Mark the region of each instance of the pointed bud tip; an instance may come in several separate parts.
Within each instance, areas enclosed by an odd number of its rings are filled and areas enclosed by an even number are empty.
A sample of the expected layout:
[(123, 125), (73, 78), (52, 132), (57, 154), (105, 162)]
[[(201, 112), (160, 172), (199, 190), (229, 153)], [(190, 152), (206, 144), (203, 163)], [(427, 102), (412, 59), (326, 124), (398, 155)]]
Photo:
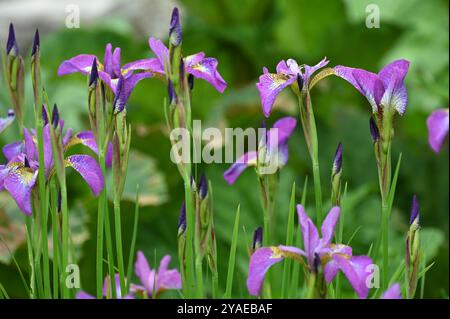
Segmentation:
[(42, 117), (44, 126), (48, 124), (48, 117), (47, 110), (45, 104), (43, 104), (42, 107)]
[(36, 52), (39, 50), (40, 46), (40, 38), (39, 31), (40, 30), (36, 29), (34, 37), (34, 39), (33, 43), (31, 56), (35, 56)]
[(10, 23), (9, 27), (9, 31), (6, 48), (6, 54), (9, 55), (13, 56), (17, 56), (19, 52), (18, 51), (18, 46), (15, 35), (14, 27), (12, 23)]
[(420, 208), (419, 203), (415, 194), (413, 197), (411, 210), (410, 217), (410, 224), (413, 224), (417, 219), (417, 223), (419, 222), (420, 216)]
[(199, 195), (201, 199), (203, 199), (207, 196), (208, 190), (208, 182), (206, 178), (206, 175), (203, 173), (200, 178), (199, 184), (198, 189), (199, 187)]
[(342, 168), (342, 161), (343, 151), (343, 147), (342, 143), (339, 143), (337, 148), (336, 151), (333, 164), (333, 175), (338, 173), (341, 172)]
[(97, 84), (98, 76), (97, 60), (98, 59), (94, 58), (93, 63), (91, 69), (89, 81), (89, 85), (90, 87)]
[(262, 247), (263, 235), (263, 228), (261, 227), (257, 227), (254, 232), (253, 238), (253, 242), (252, 246), (253, 250), (255, 250), (261, 247)]
[(183, 203), (180, 212), (178, 224), (178, 233), (179, 235), (184, 233), (186, 229), (186, 206), (184, 201)]
[(52, 114), (52, 124), (54, 128), (57, 128), (59, 123), (60, 118), (59, 113), (59, 112), (58, 108), (56, 104), (54, 104)]
[(177, 7), (174, 7), (171, 18), (169, 32), (169, 39), (171, 44), (176, 47), (180, 45), (182, 41), (182, 32), (180, 22), (179, 11)]

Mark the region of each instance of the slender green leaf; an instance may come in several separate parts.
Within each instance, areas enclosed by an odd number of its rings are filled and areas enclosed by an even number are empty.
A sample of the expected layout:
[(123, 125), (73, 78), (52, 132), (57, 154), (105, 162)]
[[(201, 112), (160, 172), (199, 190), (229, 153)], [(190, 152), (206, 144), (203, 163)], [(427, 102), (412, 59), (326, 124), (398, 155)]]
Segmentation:
[(231, 298), (232, 286), (234, 274), (235, 263), (236, 251), (238, 239), (239, 222), (240, 214), (240, 205), (238, 205), (234, 224), (233, 231), (229, 261), (228, 266), (228, 270), (226, 284), (226, 289), (225, 293), (224, 298), (228, 299)]

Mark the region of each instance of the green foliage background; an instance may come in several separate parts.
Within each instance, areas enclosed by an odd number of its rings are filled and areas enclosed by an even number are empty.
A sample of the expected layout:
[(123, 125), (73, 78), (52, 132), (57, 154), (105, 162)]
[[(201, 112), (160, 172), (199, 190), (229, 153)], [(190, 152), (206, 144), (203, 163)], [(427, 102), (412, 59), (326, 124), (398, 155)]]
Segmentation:
[[(331, 66), (339, 64), (364, 68), (375, 72), (392, 59), (405, 58), (412, 62), (406, 81), (409, 100), (408, 110), (403, 118), (397, 118), (393, 159), (397, 159), (400, 151), (403, 155), (391, 225), (391, 263), (393, 272), (404, 255), (404, 243), (412, 196), (417, 193), (421, 206), (424, 251), (429, 262), (436, 261), (426, 277), (425, 297), (434, 298), (448, 297), (449, 244), (448, 235), (449, 210), (448, 191), (448, 142), (438, 156), (427, 145), (426, 117), (434, 108), (448, 107), (449, 63), (448, 2), (443, 0), (374, 0), (366, 1), (350, 0), (288, 1), (255, 0), (225, 1), (184, 0), (180, 2), (184, 10), (183, 23), (183, 51), (187, 54), (203, 51), (219, 60), (219, 70), (230, 86), (222, 96), (204, 81), (196, 81), (193, 98), (194, 117), (212, 126), (243, 127), (257, 127), (263, 118), (255, 85), (264, 65), (272, 71), (280, 59), (293, 58), (300, 63), (314, 64), (327, 55)], [(145, 200), (140, 215), (137, 248), (143, 250), (151, 261), (165, 254), (174, 256), (171, 266), (178, 266), (176, 255), (177, 220), (182, 201), (183, 185), (176, 168), (169, 158), (170, 145), (164, 126), (163, 101), (167, 90), (159, 80), (150, 79), (140, 83), (132, 95), (128, 108), (129, 121), (133, 124), (132, 146), (137, 155), (131, 158), (126, 199), (123, 205), (124, 243), (127, 257), (132, 227), (135, 183), (139, 182)], [(348, 240), (356, 232), (352, 242), (355, 254), (365, 254), (378, 234), (380, 215), (376, 169), (369, 129), (369, 105), (351, 86), (338, 78), (330, 77), (320, 83), (312, 95), (318, 126), (324, 198), (328, 199), (330, 194), (328, 181), (334, 152), (339, 141), (344, 145), (343, 177), (348, 183), (349, 202), (343, 239)], [(105, 43), (121, 46), (123, 62), (152, 56), (145, 37), (136, 37), (130, 24), (118, 16), (105, 18), (94, 27), (75, 29), (62, 29), (42, 39), (42, 64), (44, 79), (51, 101), (58, 103), (67, 126), (79, 130), (88, 128), (85, 79), (78, 75), (57, 78), (56, 71), (61, 61), (80, 53), (93, 53), (102, 57)], [(245, 285), (248, 261), (247, 249), (254, 229), (263, 222), (254, 171), (245, 172), (234, 186), (228, 186), (221, 177), (228, 164), (201, 165), (214, 188), (215, 225), (218, 239), (220, 282), (223, 291), (234, 217), (237, 205), (241, 203), (241, 227), (235, 274), (234, 297), (247, 297)], [(74, 223), (73, 230), (80, 240), (79, 254), (83, 288), (94, 292), (95, 256), (96, 202), (88, 188), (77, 175), (70, 173), (69, 178), (69, 199)], [(283, 169), (274, 228), (280, 243), (284, 242), (291, 184), (296, 181), (298, 199), (305, 177), (311, 175), (310, 164), (302, 132), (299, 126), (290, 142), (290, 157), (288, 165)], [(7, 254), (0, 257), (0, 280), (12, 297), (24, 297), (24, 291), (16, 269)], [(281, 94), (269, 122), (287, 114), (297, 116), (297, 106), (292, 94), (287, 91)], [(0, 227), (8, 228), (11, 223), (20, 223), (20, 215), (5, 195), (1, 194)], [(380, 7), (381, 28), (368, 29), (365, 25), (366, 7), (371, 2)], [(22, 268), (26, 270), (26, 252), (23, 243), (14, 254)], [(1, 136), (1, 145), (17, 139), (17, 130), (11, 128)], [(6, 90), (2, 89), (0, 95), (3, 115), (8, 104)], [(313, 193), (310, 187), (307, 199), (308, 212), (313, 213)], [(147, 18), (152, 19), (150, 7)]]

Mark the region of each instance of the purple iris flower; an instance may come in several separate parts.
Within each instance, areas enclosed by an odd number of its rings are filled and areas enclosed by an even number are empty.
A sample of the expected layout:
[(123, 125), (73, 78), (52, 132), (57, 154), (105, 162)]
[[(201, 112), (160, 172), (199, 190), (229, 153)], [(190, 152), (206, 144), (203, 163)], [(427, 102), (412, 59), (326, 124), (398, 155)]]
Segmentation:
[(318, 230), (306, 213), (301, 205), (297, 205), (297, 211), (299, 220), (301, 227), (304, 246), (304, 250), (296, 247), (287, 246), (265, 247), (256, 250), (250, 259), (249, 270), (247, 285), (248, 290), (251, 295), (259, 295), (265, 275), (270, 267), (286, 258), (292, 258), (301, 262), (305, 256), (307, 262), (307, 266), (312, 273), (316, 271), (318, 261), (324, 268), (324, 276), (327, 283), (331, 282), (340, 270), (344, 273), (355, 291), (360, 298), (366, 298), (369, 290), (365, 282), (368, 275), (365, 268), (373, 262), (369, 256), (353, 256), (351, 247), (341, 244), (332, 244), (331, 242), (340, 213), (340, 208), (336, 206), (331, 209), (324, 221), (321, 228), (322, 239), (320, 236)]
[(11, 109), (9, 109), (6, 117), (2, 118), (0, 118), (0, 133), (1, 133), (14, 121), (15, 117), (14, 111)]
[(391, 286), (385, 291), (381, 297), (381, 299), (402, 299), (401, 291), (400, 289), (400, 285), (397, 283)]
[[(117, 299), (134, 299), (134, 297), (133, 296), (129, 294), (123, 297), (122, 298), (120, 283), (120, 278), (119, 274), (116, 273), (114, 277), (115, 283), (116, 295)], [(109, 276), (105, 278), (103, 288), (103, 297), (108, 298), (112, 298), (111, 289), (111, 285)], [(76, 299), (96, 299), (96, 297), (84, 291), (79, 291), (76, 295)]]
[[(191, 74), (195, 77), (205, 80), (211, 84), (215, 89), (221, 93), (223, 93), (228, 84), (225, 81), (217, 70), (218, 62), (216, 58), (205, 57), (205, 52), (200, 52), (195, 54), (187, 56), (183, 58), (184, 70), (186, 73)], [(156, 56), (156, 58), (147, 59), (142, 61), (142, 67), (148, 70), (153, 74), (165, 77), (165, 64), (169, 64), (169, 50), (161, 41), (152, 37), (149, 40), (149, 46)]]
[(269, 117), (272, 107), (277, 96), (282, 90), (292, 84), (297, 83), (301, 91), (303, 87), (308, 87), (310, 79), (313, 73), (327, 65), (330, 62), (325, 58), (313, 67), (305, 64), (300, 65), (293, 59), (283, 60), (279, 62), (276, 68), (276, 73), (270, 73), (266, 67), (263, 68), (263, 75), (259, 76), (259, 81), (256, 85), (259, 91), (263, 112), (266, 117)]
[(135, 266), (135, 272), (141, 282), (141, 285), (132, 285), (131, 288), (134, 293), (146, 293), (149, 298), (151, 298), (154, 290), (157, 296), (165, 290), (174, 289), (181, 289), (182, 286), (180, 273), (175, 269), (167, 269), (171, 259), (169, 255), (164, 256), (161, 261), (158, 269), (151, 269), (146, 258), (142, 252), (138, 250)]
[[(267, 152), (266, 154), (270, 160), (276, 160), (277, 167), (280, 168), (286, 164), (288, 160), (288, 140), (295, 128), (297, 123), (296, 119), (292, 117), (284, 117), (275, 122), (272, 128), (267, 131), (265, 145)], [(245, 169), (250, 166), (257, 166), (258, 162), (258, 151), (250, 151), (245, 153), (234, 163), (231, 166), (224, 174), (224, 178), (229, 185), (233, 184)]]
[[(36, 185), (39, 166), (37, 143), (37, 139), (34, 130), (30, 131), (24, 127), (23, 135), (25, 140), (3, 146), (3, 153), (7, 161), (7, 165), (0, 165), (0, 191), (6, 189), (14, 199), (21, 210), (28, 215), (32, 215), (31, 198), (31, 193)], [(91, 188), (95, 196), (98, 196), (104, 186), (104, 178), (100, 168), (96, 160), (91, 155), (71, 155), (65, 158), (65, 165), (74, 168), (83, 178)], [(79, 144), (85, 145), (96, 153), (98, 152), (98, 148), (93, 133), (88, 131), (74, 134), (70, 128), (62, 138), (62, 143), (65, 151), (74, 145)], [(50, 122), (43, 127), (44, 161), (45, 166), (44, 168), (47, 179), (53, 174), (54, 168), (53, 155), (51, 137)], [(109, 149), (107, 162), (110, 163), (112, 159), (112, 153)], [(62, 131), (64, 122), (60, 119), (58, 129)]]
[(401, 116), (405, 113), (408, 102), (406, 88), (404, 84), (404, 80), (409, 68), (409, 61), (401, 59), (393, 62), (387, 65), (377, 74), (361, 69), (339, 66), (334, 67), (334, 73), (347, 81), (357, 89), (369, 102), (372, 108), (372, 113), (381, 113), (387, 109), (392, 108), (396, 110)]
[(121, 66), (121, 48), (112, 49), (112, 45), (110, 43), (106, 45), (103, 61), (103, 65), (95, 55), (85, 54), (81, 54), (63, 62), (59, 67), (58, 74), (60, 76), (78, 72), (87, 75), (91, 73), (93, 63), (97, 60), (97, 65), (98, 75), (102, 80), (113, 92), (117, 97), (120, 93), (120, 105), (115, 107), (115, 112), (122, 111), (133, 89), (139, 81), (152, 76), (150, 72), (143, 72), (135, 73), (135, 71), (146, 70), (150, 68), (146, 60), (139, 60), (131, 62)]
[(449, 109), (437, 109), (431, 113), (427, 120), (428, 134), (428, 138), (429, 144), (433, 151), (437, 153), (441, 150), (443, 144), (448, 134), (449, 128)]

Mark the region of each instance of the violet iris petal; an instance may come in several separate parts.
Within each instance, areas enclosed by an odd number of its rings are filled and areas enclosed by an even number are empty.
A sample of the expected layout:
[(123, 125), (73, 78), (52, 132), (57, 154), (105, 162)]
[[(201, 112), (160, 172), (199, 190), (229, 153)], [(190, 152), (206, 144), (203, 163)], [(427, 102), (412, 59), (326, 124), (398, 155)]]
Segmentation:
[(148, 296), (152, 296), (154, 289), (157, 294), (165, 290), (172, 289), (181, 289), (181, 276), (176, 269), (168, 269), (168, 265), (171, 259), (169, 255), (164, 256), (160, 263), (159, 269), (157, 271), (151, 269), (149, 265), (147, 260), (142, 252), (138, 250), (135, 266), (135, 271), (137, 275), (141, 282), (142, 286), (134, 285), (133, 288), (135, 290), (140, 290), (145, 289)]
[(449, 109), (439, 109), (434, 111), (433, 111), (427, 120), (428, 134), (428, 138), (429, 144), (432, 150), (437, 153), (440, 151), (449, 131)]
[(229, 185), (234, 184), (237, 179), (240, 175), (248, 166), (252, 166), (256, 165), (257, 156), (257, 152), (255, 151), (251, 151), (244, 154), (234, 163), (231, 166), (224, 174), (224, 178), (227, 182)]
[(247, 280), (247, 287), (250, 294), (255, 296), (259, 295), (265, 276), (269, 268), (274, 264), (279, 262), (284, 259), (284, 255), (280, 254), (279, 255), (275, 254), (273, 248), (267, 247), (262, 248), (258, 249), (252, 254), (249, 265), (249, 272)]
[[(188, 74), (191, 74), (195, 77), (205, 80), (211, 84), (215, 89), (222, 94), (227, 86), (227, 84), (217, 70), (218, 64), (218, 59), (205, 57), (205, 53), (201, 52), (186, 57), (184, 58), (185, 70)], [(167, 47), (159, 40), (151, 37), (149, 40), (149, 45), (159, 63), (153, 60), (147, 62), (147, 65), (151, 65), (150, 71), (161, 75), (165, 75), (165, 64), (169, 64), (169, 52)]]
[(17, 165), (10, 167), (10, 170), (3, 180), (4, 188), (8, 191), (19, 207), (25, 214), (30, 216), (32, 214), (31, 199), (31, 192), (36, 182), (37, 174), (38, 172), (26, 167)]
[(339, 66), (334, 67), (334, 73), (347, 81), (357, 89), (369, 102), (372, 108), (372, 113), (377, 113), (380, 108), (386, 108), (393, 107), (401, 116), (405, 113), (408, 100), (404, 80), (409, 68), (409, 62), (406, 60), (397, 60), (385, 66), (378, 74), (361, 69)]
[(325, 58), (315, 66), (301, 65), (299, 66), (296, 61), (292, 59), (288, 59), (287, 62), (283, 60), (279, 62), (276, 68), (276, 73), (269, 73), (268, 69), (264, 67), (263, 70), (263, 74), (259, 77), (259, 81), (256, 85), (259, 92), (263, 112), (266, 117), (269, 117), (276, 98), (283, 89), (297, 81), (297, 78), (300, 77), (304, 87), (305, 86), (309, 85), (309, 80), (313, 73), (327, 65), (329, 61)]
[(94, 194), (98, 196), (102, 190), (104, 186), (104, 180), (102, 172), (96, 160), (88, 155), (72, 155), (66, 158), (67, 165), (73, 167), (83, 178), (90, 187)]
[(381, 299), (402, 299), (401, 291), (400, 287), (401, 286), (397, 283), (391, 286), (385, 291), (381, 297)]

